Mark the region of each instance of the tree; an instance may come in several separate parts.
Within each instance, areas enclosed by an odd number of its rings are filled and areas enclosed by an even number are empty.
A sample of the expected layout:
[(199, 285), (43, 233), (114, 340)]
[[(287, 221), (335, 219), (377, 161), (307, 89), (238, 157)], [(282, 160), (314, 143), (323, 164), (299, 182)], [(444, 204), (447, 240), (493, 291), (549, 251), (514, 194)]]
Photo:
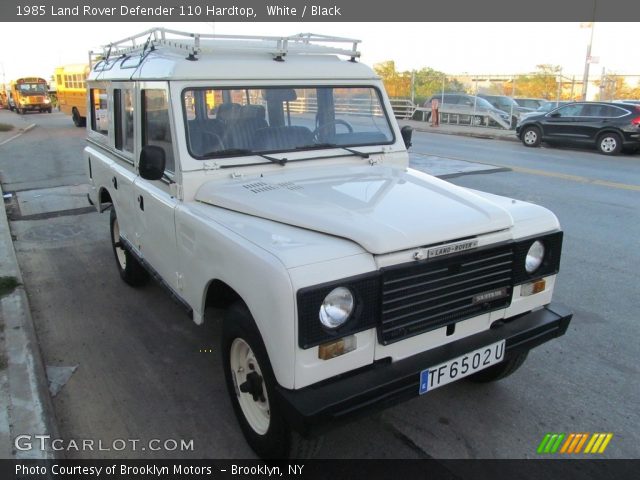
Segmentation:
[(395, 62), (390, 60), (374, 65), (374, 70), (382, 79), (388, 94), (392, 98), (411, 98), (411, 80), (413, 75), (414, 83), (414, 91), (416, 103), (420, 104), (435, 93), (441, 92), (444, 86), (444, 90), (450, 92), (454, 91), (459, 92), (464, 91), (464, 86), (457, 80), (448, 78), (444, 73), (428, 67), (425, 67), (415, 72), (406, 71), (402, 72), (398, 72), (395, 67)]
[[(557, 98), (558, 90), (558, 85), (557, 78), (561, 75), (562, 67), (557, 65), (541, 64), (536, 66), (537, 70), (533, 73), (528, 75), (520, 75), (516, 77), (510, 82), (505, 82), (503, 87), (505, 95), (522, 97), (541, 98), (549, 100)], [(561, 98), (571, 96), (568, 94), (564, 94), (561, 88)]]
[(596, 100), (609, 101), (615, 99), (636, 99), (640, 98), (640, 82), (634, 87), (627, 84), (623, 76), (609, 74), (600, 81), (593, 82), (599, 87), (599, 92), (596, 96)]
[(391, 60), (374, 65), (374, 70), (381, 78), (385, 86), (387, 93), (390, 97), (410, 97), (411, 80), (411, 76), (406, 76), (406, 72), (402, 73), (397, 72), (395, 66), (395, 62)]

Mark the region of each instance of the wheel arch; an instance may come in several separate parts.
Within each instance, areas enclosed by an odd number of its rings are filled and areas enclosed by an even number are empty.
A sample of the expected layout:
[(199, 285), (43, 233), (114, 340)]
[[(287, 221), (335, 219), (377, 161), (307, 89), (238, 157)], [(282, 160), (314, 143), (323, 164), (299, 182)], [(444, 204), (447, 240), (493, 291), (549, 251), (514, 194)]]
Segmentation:
[(101, 213), (113, 206), (114, 202), (113, 203), (112, 197), (109, 191), (106, 187), (100, 187), (98, 193), (98, 211)]
[(624, 143), (624, 135), (622, 131), (616, 128), (611, 126), (612, 127), (606, 127), (600, 130), (596, 136), (595, 137), (596, 146), (599, 140), (603, 135), (613, 133), (619, 136)]
[(211, 279), (206, 285), (203, 294), (202, 307), (202, 311), (205, 312), (207, 308), (217, 308), (224, 309), (238, 301), (240, 301), (246, 305), (246, 303), (238, 292), (225, 282), (219, 279)]

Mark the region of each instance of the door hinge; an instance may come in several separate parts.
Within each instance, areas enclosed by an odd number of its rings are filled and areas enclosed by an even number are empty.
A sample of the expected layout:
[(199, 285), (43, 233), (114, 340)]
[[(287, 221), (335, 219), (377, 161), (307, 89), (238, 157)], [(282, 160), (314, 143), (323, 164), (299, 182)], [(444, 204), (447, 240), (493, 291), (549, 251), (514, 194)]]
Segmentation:
[(218, 170), (220, 169), (220, 165), (216, 162), (210, 161), (204, 161), (203, 163), (203, 167), (205, 171), (213, 171)]

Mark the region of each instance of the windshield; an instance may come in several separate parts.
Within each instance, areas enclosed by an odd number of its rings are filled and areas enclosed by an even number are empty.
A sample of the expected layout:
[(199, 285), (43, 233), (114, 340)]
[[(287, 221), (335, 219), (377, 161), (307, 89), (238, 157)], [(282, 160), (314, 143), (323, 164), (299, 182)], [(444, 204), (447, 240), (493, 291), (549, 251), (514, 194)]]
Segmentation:
[(243, 155), (333, 147), (347, 147), (393, 143), (394, 137), (378, 91), (371, 87), (321, 87), (287, 88), (278, 87), (261, 89), (253, 88), (232, 89), (212, 88), (186, 89), (183, 93), (183, 105), (187, 131), (187, 138), (190, 154), (199, 159), (224, 156)]
[(21, 94), (26, 95), (41, 95), (47, 93), (46, 85), (41, 83), (35, 84), (37, 83), (29, 84), (21, 84), (17, 86)]

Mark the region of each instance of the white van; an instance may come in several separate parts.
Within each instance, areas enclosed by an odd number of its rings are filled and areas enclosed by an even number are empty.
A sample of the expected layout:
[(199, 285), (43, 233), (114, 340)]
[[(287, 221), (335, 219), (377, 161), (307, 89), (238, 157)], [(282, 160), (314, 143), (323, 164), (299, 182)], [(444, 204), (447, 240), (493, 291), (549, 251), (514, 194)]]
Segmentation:
[(557, 218), (546, 209), (529, 203), (462, 188), (409, 168), (407, 149), (412, 132), (398, 128), (380, 78), (359, 60), (358, 41), (310, 34), (274, 38), (203, 35), (154, 29), (107, 46), (89, 74), (86, 162), (91, 187), (90, 200), (100, 211), (110, 210), (111, 240), (120, 277), (134, 287), (154, 276), (200, 325), (209, 306), (225, 309), (220, 347), (228, 391), (240, 425), (250, 446), (262, 457), (304, 456), (313, 453), (318, 432), (359, 412), (387, 406), (469, 376), (478, 381), (498, 380), (519, 368), (531, 348), (565, 333), (572, 313), (551, 301), (560, 261), (562, 234)]

